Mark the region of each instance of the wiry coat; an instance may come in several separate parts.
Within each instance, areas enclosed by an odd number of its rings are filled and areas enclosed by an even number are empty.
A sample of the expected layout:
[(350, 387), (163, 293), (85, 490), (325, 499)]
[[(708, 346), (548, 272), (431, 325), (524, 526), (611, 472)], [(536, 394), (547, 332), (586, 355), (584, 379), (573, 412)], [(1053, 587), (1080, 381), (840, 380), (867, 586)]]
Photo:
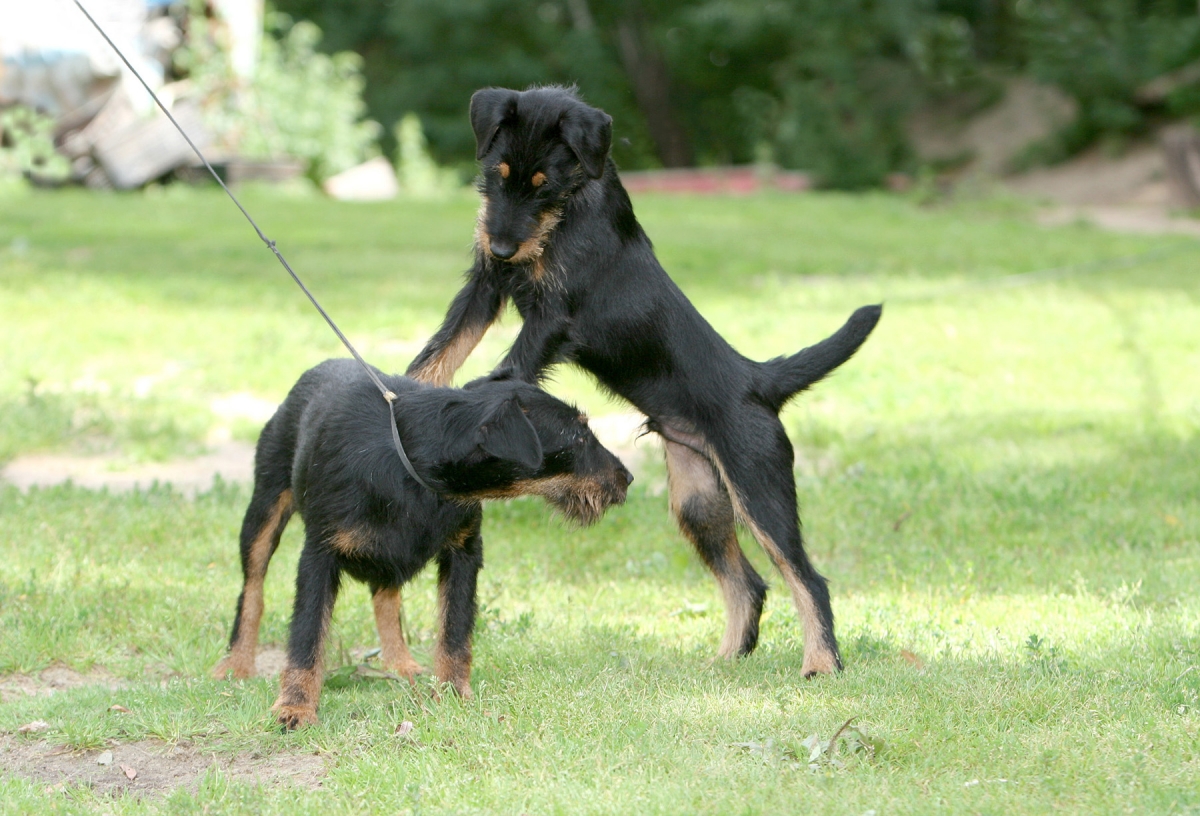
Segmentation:
[(833, 336), (794, 355), (759, 364), (738, 353), (702, 317), (659, 264), (610, 159), (611, 118), (582, 102), (572, 90), (552, 87), (524, 91), (485, 89), (473, 95), (470, 114), (482, 167), (475, 261), (441, 328), (409, 368), (410, 377), (446, 384), (509, 299), (525, 320), (520, 333), (493, 376), (536, 382), (549, 366), (570, 360), (592, 373), (604, 387), (630, 401), (649, 417), (648, 427), (664, 437), (670, 483), (671, 506), (681, 528), (720, 582), (729, 613), (721, 655), (747, 654), (755, 647), (766, 585), (741, 552), (735, 536), (735, 518), (744, 522), (771, 556), (791, 590), (805, 630), (804, 674), (831, 672), (841, 667), (826, 583), (804, 554), (796, 505), (792, 448), (777, 415), (785, 402), (847, 360), (869, 336), (881, 313), (880, 306), (861, 307)]
[(568, 517), (585, 524), (596, 520), (611, 504), (623, 502), (632, 475), (596, 439), (577, 410), (526, 382), (477, 381), (460, 390), (423, 385), (410, 379), (379, 374), (384, 384), (398, 396), (392, 405), (401, 439), (417, 473), (436, 493), (418, 484), (405, 470), (393, 445), (385, 401), (360, 366), (352, 360), (330, 360), (304, 373), (262, 432), (256, 451), (254, 492), (241, 529), (241, 551), (244, 580), (227, 657), (213, 670), (216, 676), (252, 677), (263, 603), (262, 590), (268, 565), (291, 514), (299, 511), (305, 522), (305, 545), (300, 558), (287, 661), (275, 710), (287, 728), (314, 721), (322, 679), (323, 643), (343, 572), (370, 585), (385, 667), (411, 678), (421, 670), (408, 651), (399, 624), (401, 587), (433, 559), (438, 563), (439, 637), (434, 664), (435, 677), (469, 697), (470, 641), (475, 615), (476, 576), (482, 565), (481, 500), (529, 494), (543, 496)]

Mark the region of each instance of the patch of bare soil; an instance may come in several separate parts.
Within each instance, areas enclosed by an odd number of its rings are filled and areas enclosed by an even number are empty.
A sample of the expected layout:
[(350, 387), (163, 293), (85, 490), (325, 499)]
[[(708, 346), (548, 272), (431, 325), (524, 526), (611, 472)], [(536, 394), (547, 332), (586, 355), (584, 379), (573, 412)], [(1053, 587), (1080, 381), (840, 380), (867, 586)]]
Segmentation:
[(51, 666), (36, 675), (16, 674), (0, 675), (0, 703), (5, 703), (28, 696), (50, 696), (60, 691), (86, 686), (100, 686), (111, 689), (125, 688), (125, 681), (115, 678), (102, 668), (95, 668), (85, 674), (76, 671), (64, 666)]
[(261, 649), (256, 656), (255, 663), (256, 672), (259, 677), (277, 677), (282, 671), (286, 664), (286, 651), (278, 647), (266, 647)]
[[(253, 477), (254, 446), (236, 441), (226, 441), (217, 445), (212, 452), (198, 457), (146, 464), (126, 469), (116, 469), (117, 458), (101, 456), (75, 456), (67, 454), (30, 454), (17, 457), (0, 469), (0, 481), (12, 484), (23, 490), (35, 487), (45, 487), (71, 482), (76, 486), (120, 492), (148, 488), (156, 484), (169, 484), (189, 496), (210, 489), (216, 476), (227, 482), (250, 482)], [(637, 477), (642, 474), (646, 460), (661, 458), (657, 436), (638, 437), (639, 431), (645, 417), (635, 411), (593, 418), (590, 424), (601, 442), (620, 457)]]
[(1166, 167), (1161, 148), (1157, 144), (1145, 143), (1131, 148), (1118, 155), (1109, 155), (1102, 149), (1094, 149), (1059, 165), (1039, 169), (1005, 180), (1004, 185), (1010, 191), (1050, 203), (1038, 220), (1049, 226), (1084, 221), (1109, 231), (1158, 235), (1165, 234), (1200, 235), (1200, 221), (1181, 214), (1174, 194), (1166, 178)]
[(226, 482), (249, 482), (253, 475), (254, 446), (229, 440), (219, 445), (210, 453), (198, 457), (146, 464), (127, 469), (115, 469), (116, 458), (103, 456), (75, 456), (67, 454), (32, 454), (17, 457), (0, 470), (0, 480), (13, 484), (22, 489), (52, 486), (70, 481), (75, 485), (92, 489), (107, 489), (119, 492), (149, 488), (155, 484), (170, 484), (188, 496), (210, 489), (217, 474)]
[(918, 154), (928, 163), (961, 164), (956, 174), (963, 185), (998, 182), (1002, 189), (1047, 204), (1038, 219), (1047, 226), (1085, 221), (1107, 231), (1149, 234), (1179, 234), (1200, 236), (1200, 222), (1180, 213), (1182, 201), (1171, 187), (1161, 142), (1157, 135), (1115, 151), (1109, 146), (1098, 146), (1057, 165), (1037, 168), (1017, 175), (1007, 175), (1021, 153), (1060, 130), (1076, 115), (1076, 104), (1057, 90), (1022, 77), (1004, 80), (1004, 92), (994, 104), (965, 116), (962, 107), (967, 98), (944, 100), (918, 112), (909, 122), (909, 135)]
[(1091, 149), (1068, 161), (1053, 166), (1038, 168), (1006, 180), (1005, 186), (1015, 192), (1053, 201), (1066, 206), (1089, 206), (1166, 207), (1170, 202), (1170, 195), (1166, 181), (1166, 170), (1162, 151), (1156, 143), (1146, 143), (1132, 146), (1117, 156), (1101, 148)]
[(319, 788), (327, 769), (326, 758), (312, 754), (276, 754), (267, 756), (255, 753), (236, 757), (222, 756), (188, 743), (172, 745), (153, 740), (113, 745), (109, 748), (76, 752), (42, 741), (0, 735), (0, 769), (6, 774), (44, 784), (51, 791), (83, 786), (99, 793), (153, 797), (182, 788), (195, 792), (201, 778), (211, 769), (215, 769), (229, 780), (266, 786), (286, 784), (309, 789)]
[(908, 123), (908, 133), (918, 154), (926, 161), (941, 163), (964, 162), (963, 172), (968, 175), (996, 176), (1005, 173), (1012, 162), (1027, 147), (1046, 138), (1069, 123), (1076, 114), (1076, 103), (1055, 87), (1040, 84), (1026, 78), (1013, 78), (1004, 82), (1004, 92), (994, 104), (964, 119), (957, 105), (933, 105), (917, 113)]

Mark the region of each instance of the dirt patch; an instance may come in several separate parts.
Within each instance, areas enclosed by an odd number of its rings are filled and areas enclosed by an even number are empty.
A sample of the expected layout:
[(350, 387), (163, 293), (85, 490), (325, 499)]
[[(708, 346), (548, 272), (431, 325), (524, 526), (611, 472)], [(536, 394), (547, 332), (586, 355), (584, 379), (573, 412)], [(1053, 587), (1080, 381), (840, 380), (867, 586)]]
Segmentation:
[(269, 785), (287, 784), (308, 789), (320, 788), (327, 769), (326, 757), (312, 754), (277, 754), (266, 756), (256, 753), (233, 757), (223, 756), (188, 743), (173, 745), (153, 740), (119, 744), (103, 749), (76, 752), (42, 741), (0, 735), (0, 767), (3, 773), (43, 784), (51, 791), (83, 786), (99, 793), (157, 797), (183, 787), (194, 792), (204, 774), (214, 770), (230, 780), (248, 784)]
[(74, 456), (66, 454), (32, 454), (17, 457), (0, 470), (0, 480), (13, 484), (24, 491), (32, 487), (45, 487), (70, 482), (81, 487), (122, 492), (138, 489), (146, 490), (156, 484), (169, 484), (189, 496), (212, 488), (215, 475), (227, 482), (249, 482), (253, 475), (254, 446), (244, 443), (231, 441), (219, 444), (212, 453), (193, 458), (146, 464), (123, 470), (114, 469), (117, 458), (101, 456)]
[(125, 682), (112, 676), (102, 668), (95, 668), (85, 674), (63, 666), (56, 665), (47, 668), (36, 675), (14, 674), (0, 676), (0, 703), (6, 703), (23, 697), (36, 696), (50, 696), (60, 691), (86, 686), (99, 686), (111, 689), (120, 689), (126, 686)]
[(1005, 81), (1005, 91), (996, 103), (964, 120), (953, 105), (935, 105), (919, 112), (908, 122), (908, 133), (918, 154), (926, 161), (952, 163), (965, 160), (964, 172), (969, 175), (981, 174), (991, 176), (1003, 174), (1016, 157), (1029, 146), (1046, 138), (1069, 123), (1076, 115), (1076, 102), (1053, 86), (1042, 85), (1026, 78), (1016, 78)]
[(255, 663), (257, 676), (270, 678), (279, 676), (286, 664), (287, 655), (284, 649), (277, 647), (267, 647), (261, 649), (256, 656)]
[[(189, 497), (211, 489), (216, 475), (226, 482), (249, 483), (253, 478), (254, 446), (236, 441), (223, 441), (211, 453), (198, 457), (146, 464), (126, 469), (117, 469), (118, 458), (102, 456), (75, 456), (67, 454), (34, 454), (19, 456), (0, 469), (0, 482), (11, 483), (24, 491), (34, 487), (46, 487), (70, 482), (80, 487), (118, 492), (147, 489), (156, 484), (169, 484)], [(596, 417), (590, 422), (598, 438), (624, 461), (636, 476), (642, 475), (647, 459), (661, 459), (657, 437), (637, 437), (645, 417), (635, 411)]]

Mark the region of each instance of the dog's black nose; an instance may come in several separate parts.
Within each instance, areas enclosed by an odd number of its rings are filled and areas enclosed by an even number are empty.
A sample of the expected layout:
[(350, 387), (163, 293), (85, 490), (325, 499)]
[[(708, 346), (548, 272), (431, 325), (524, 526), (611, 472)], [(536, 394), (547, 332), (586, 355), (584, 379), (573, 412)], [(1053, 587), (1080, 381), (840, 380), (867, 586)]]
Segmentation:
[(625, 472), (626, 485), (628, 486), (630, 484), (634, 481), (634, 477), (632, 473), (626, 469)]
[(490, 242), (490, 250), (493, 255), (503, 260), (507, 260), (511, 258), (516, 254), (517, 248), (516, 244), (508, 241), (498, 241), (493, 238)]

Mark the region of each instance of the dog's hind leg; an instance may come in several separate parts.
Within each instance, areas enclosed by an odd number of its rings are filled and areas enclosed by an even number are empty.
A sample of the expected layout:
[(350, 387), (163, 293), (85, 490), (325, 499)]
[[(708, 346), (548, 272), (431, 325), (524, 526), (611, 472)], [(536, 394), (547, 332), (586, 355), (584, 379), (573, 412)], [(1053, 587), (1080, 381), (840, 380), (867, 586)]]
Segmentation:
[(277, 547), (284, 529), (294, 509), (293, 495), (285, 480), (268, 478), (272, 474), (260, 473), (256, 481), (255, 490), (243, 521), (240, 538), (240, 549), (244, 583), (238, 602), (227, 655), (215, 667), (212, 673), (218, 680), (231, 672), (235, 678), (254, 677), (259, 628), (264, 607), (263, 588), (269, 562)]
[(804, 629), (804, 655), (801, 671), (805, 677), (838, 671), (843, 668), (834, 632), (832, 610), (826, 581), (815, 569), (805, 554), (800, 530), (792, 468), (794, 453), (781, 424), (772, 416), (770, 422), (744, 422), (740, 431), (750, 443), (717, 452), (722, 479), (733, 493), (735, 511), (770, 556), (788, 585)]
[(735, 518), (730, 498), (710, 461), (690, 448), (664, 439), (668, 472), (671, 509), (684, 535), (692, 542), (703, 561), (715, 575), (724, 597), (727, 615), (726, 629), (717, 653), (727, 659), (749, 654), (757, 644), (760, 618), (767, 586), (745, 557), (736, 537)]
[(381, 660), (384, 668), (412, 680), (416, 674), (423, 673), (424, 669), (413, 658), (406, 643), (401, 624), (401, 596), (399, 586), (386, 586), (373, 588), (372, 599), (377, 629), (381, 644)]
[(440, 632), (435, 654), (434, 673), (439, 683), (450, 683), (463, 699), (470, 699), (471, 640), (476, 614), (476, 593), (478, 572), (482, 565), (482, 541), (480, 535), (481, 513), (462, 532), (445, 545), (438, 555), (438, 599)]
[(324, 646), (334, 604), (338, 593), (340, 574), (335, 553), (315, 532), (309, 530), (298, 568), (294, 606), (289, 638), (287, 663), (280, 677), (280, 694), (272, 708), (281, 724), (290, 729), (317, 722), (317, 708), (323, 680)]

